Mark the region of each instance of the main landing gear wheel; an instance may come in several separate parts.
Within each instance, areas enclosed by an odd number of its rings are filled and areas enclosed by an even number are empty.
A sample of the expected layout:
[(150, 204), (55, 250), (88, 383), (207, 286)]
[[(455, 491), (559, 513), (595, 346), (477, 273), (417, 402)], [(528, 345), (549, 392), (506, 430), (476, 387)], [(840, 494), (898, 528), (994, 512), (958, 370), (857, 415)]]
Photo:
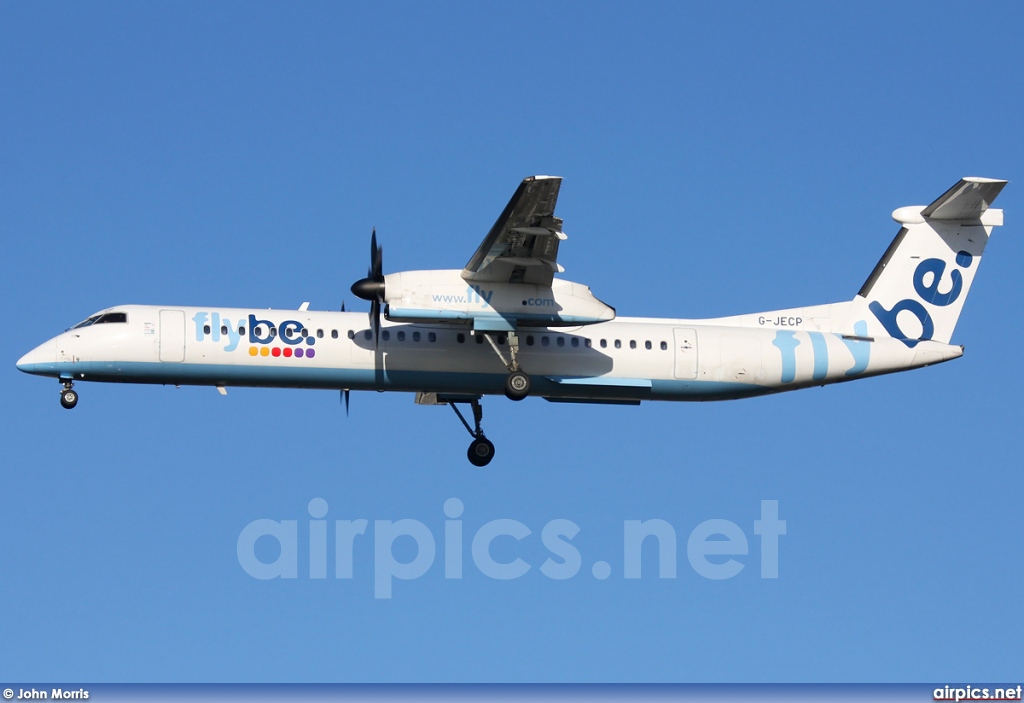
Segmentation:
[[(442, 399), (451, 407), (473, 439), (467, 452), (468, 460), (476, 467), (486, 466), (493, 459), (495, 452), (495, 446), (485, 437), (481, 426), (482, 418), (482, 409), (479, 396), (449, 396)], [(458, 403), (468, 403), (472, 409), (474, 422), (472, 426), (468, 423), (457, 406)]]
[(474, 466), (481, 467), (485, 466), (491, 462), (495, 452), (494, 444), (483, 436), (477, 438), (471, 443), (467, 453), (469, 460)]
[(531, 385), (530, 376), (521, 370), (517, 370), (510, 373), (506, 378), (504, 390), (505, 394), (510, 400), (517, 401), (524, 399), (529, 395)]
[(519, 340), (516, 330), (508, 333), (509, 350), (511, 360), (507, 361), (493, 338), (492, 333), (484, 332), (474, 332), (474, 334), (482, 334), (484, 339), (489, 343), (494, 351), (509, 371), (504, 384), (504, 392), (507, 398), (514, 401), (518, 401), (527, 397), (531, 389), (531, 381), (529, 375), (522, 370), (518, 362)]
[(78, 401), (78, 394), (70, 388), (66, 388), (61, 393), (60, 401), (63, 408), (67, 409), (71, 409), (75, 407)]

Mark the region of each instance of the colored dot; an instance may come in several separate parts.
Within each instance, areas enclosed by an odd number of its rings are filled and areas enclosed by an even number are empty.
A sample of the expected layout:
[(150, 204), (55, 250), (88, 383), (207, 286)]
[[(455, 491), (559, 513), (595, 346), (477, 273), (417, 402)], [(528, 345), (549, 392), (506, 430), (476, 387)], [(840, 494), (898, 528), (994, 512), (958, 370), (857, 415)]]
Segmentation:
[(291, 357), (292, 355), (292, 349), (290, 348), (285, 348), (283, 351), (283, 355), (286, 357)]
[(254, 346), (249, 348), (249, 355), (252, 356), (257, 356), (259, 352), (260, 351)]
[(594, 577), (600, 580), (605, 580), (611, 575), (611, 567), (606, 561), (597, 561), (592, 568), (592, 573)]
[(281, 354), (281, 349), (276, 347), (272, 349), (271, 354), (275, 357), (279, 357)]
[(270, 352), (269, 348), (265, 347), (260, 348), (260, 355), (263, 356), (268, 356)]
[(312, 346), (315, 344), (315, 339), (313, 336), (310, 336), (306, 337), (305, 341), (307, 345)]
[(304, 350), (301, 348), (299, 348), (294, 351), (295, 356), (301, 358), (304, 354)]
[(313, 358), (315, 355), (315, 351), (312, 349), (307, 349), (306, 352), (306, 357), (309, 358)]
[(956, 264), (964, 268), (968, 268), (971, 266), (973, 258), (971, 254), (965, 251), (960, 251), (956, 256)]

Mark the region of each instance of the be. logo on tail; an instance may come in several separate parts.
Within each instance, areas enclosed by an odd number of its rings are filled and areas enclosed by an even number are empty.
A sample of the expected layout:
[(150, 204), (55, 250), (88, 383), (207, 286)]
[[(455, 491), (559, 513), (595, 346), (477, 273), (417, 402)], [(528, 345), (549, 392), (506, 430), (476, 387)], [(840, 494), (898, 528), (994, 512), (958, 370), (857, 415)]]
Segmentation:
[[(876, 317), (890, 336), (901, 341), (910, 348), (915, 347), (919, 342), (931, 339), (934, 334), (934, 324), (931, 316), (921, 301), (940, 307), (949, 306), (959, 298), (963, 289), (963, 275), (960, 269), (969, 269), (973, 262), (973, 256), (969, 252), (961, 251), (956, 255), (956, 265), (961, 268), (953, 268), (949, 276), (950, 283), (947, 292), (940, 291), (943, 276), (946, 270), (946, 262), (937, 258), (931, 258), (921, 261), (916, 267), (913, 278), (913, 286), (920, 300), (908, 298), (899, 301), (889, 310), (876, 301), (870, 302), (869, 309)], [(899, 316), (903, 312), (908, 312), (916, 317), (922, 327), (920, 337), (911, 337), (900, 327)]]

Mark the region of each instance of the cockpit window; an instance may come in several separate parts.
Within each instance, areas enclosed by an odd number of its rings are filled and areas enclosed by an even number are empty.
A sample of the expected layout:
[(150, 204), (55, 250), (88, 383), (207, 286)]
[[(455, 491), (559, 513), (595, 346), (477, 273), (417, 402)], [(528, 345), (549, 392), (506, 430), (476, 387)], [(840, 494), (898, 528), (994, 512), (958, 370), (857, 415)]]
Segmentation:
[(70, 329), (78, 329), (90, 326), (95, 324), (112, 323), (127, 323), (127, 313), (123, 312), (112, 312), (109, 313), (94, 315), (75, 325)]
[(73, 326), (71, 329), (77, 329), (87, 327), (95, 323), (102, 315), (94, 315), (79, 323)]
[(110, 313), (107, 313), (101, 316), (94, 324), (113, 323), (127, 323), (127, 314), (123, 312), (114, 312)]

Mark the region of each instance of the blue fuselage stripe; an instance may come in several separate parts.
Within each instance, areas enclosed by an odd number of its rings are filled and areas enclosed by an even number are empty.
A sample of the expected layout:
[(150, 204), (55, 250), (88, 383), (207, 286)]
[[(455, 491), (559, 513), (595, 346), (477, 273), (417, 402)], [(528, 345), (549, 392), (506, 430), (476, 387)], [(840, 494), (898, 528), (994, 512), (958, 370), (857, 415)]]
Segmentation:
[[(388, 391), (503, 394), (505, 374), (339, 368), (304, 366), (248, 366), (225, 364), (78, 361), (35, 364), (21, 369), (28, 373), (86, 381), (150, 384), (267, 387), (318, 389), (384, 390)], [(750, 384), (720, 382), (601, 378), (599, 382), (581, 378), (579, 383), (568, 382), (564, 379), (550, 380), (541, 376), (532, 376), (532, 396), (577, 399), (640, 400), (721, 400), (755, 396), (773, 392), (772, 388)]]

